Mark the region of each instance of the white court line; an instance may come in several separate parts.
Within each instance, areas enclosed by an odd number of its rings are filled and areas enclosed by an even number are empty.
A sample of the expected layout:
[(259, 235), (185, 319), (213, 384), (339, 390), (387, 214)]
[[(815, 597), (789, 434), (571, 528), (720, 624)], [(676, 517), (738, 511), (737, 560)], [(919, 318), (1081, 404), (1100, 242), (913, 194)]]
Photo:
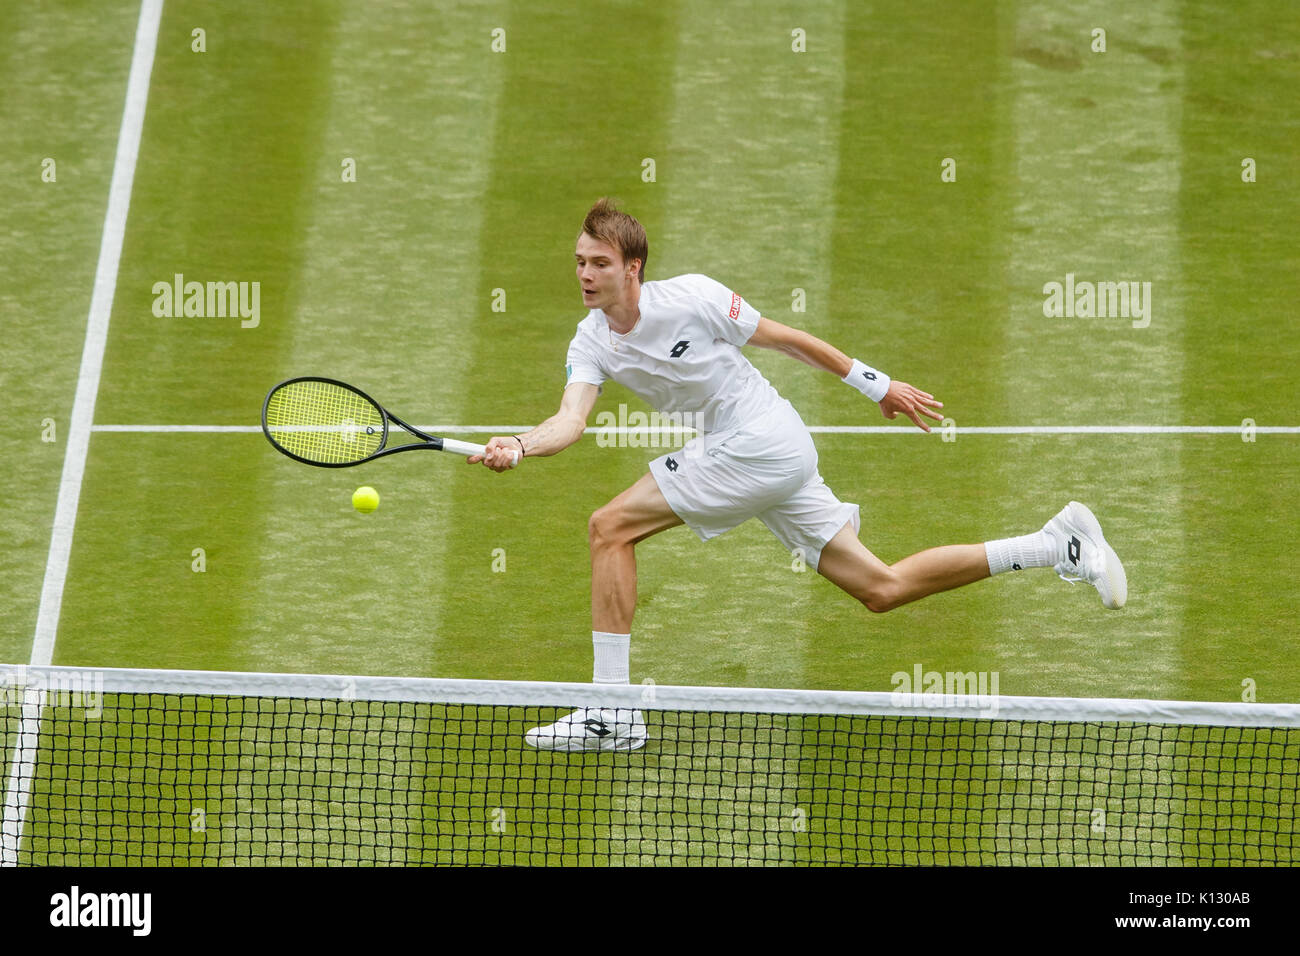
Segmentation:
[[(52, 659), (102, 366), (152, 71), (163, 0), (142, 0), (134, 45), (83, 350), (72, 413), (30, 663), (35, 666), (49, 665)], [(0, 834), (0, 865), (16, 865), (26, 810), (35, 771), (35, 755), (45, 694), (39, 693), (35, 701), (24, 705), (11, 771), (6, 786)]]
[[(1161, 434), (1300, 434), (1300, 426), (1252, 426), (1246, 429), (1239, 425), (1220, 426), (1206, 425), (1057, 425), (1053, 426), (951, 426), (952, 434), (966, 435)], [(96, 432), (141, 433), (260, 433), (261, 426), (249, 425), (230, 426), (145, 424), (137, 425), (105, 424), (91, 427)], [(909, 424), (888, 426), (809, 426), (809, 432), (821, 434), (865, 434), (922, 435), (926, 433)], [(456, 434), (520, 433), (532, 429), (532, 425), (435, 425), (417, 425), (422, 430), (436, 435)], [(659, 426), (655, 427), (588, 427), (583, 434), (682, 434), (695, 431), (687, 427)], [(940, 435), (946, 429), (934, 422), (932, 435)]]

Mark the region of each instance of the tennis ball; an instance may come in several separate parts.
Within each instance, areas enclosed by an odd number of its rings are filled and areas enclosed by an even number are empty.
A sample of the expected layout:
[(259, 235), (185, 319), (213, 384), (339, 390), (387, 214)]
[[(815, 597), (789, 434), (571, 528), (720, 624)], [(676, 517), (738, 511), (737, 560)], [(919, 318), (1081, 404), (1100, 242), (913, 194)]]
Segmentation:
[(379, 494), (373, 487), (364, 486), (357, 489), (352, 496), (353, 507), (360, 513), (371, 513), (379, 507)]

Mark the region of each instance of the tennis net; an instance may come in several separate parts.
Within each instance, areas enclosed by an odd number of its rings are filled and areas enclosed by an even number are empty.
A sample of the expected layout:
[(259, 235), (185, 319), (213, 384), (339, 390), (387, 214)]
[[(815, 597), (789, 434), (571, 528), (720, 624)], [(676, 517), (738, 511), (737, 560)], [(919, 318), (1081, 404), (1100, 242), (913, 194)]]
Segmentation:
[[(1300, 706), (1240, 704), (804, 691), (69, 668), (0, 667), (0, 717), (4, 788), (0, 862), (11, 865), (563, 865), (724, 864), (1284, 865), (1296, 862)], [(642, 709), (651, 739), (636, 751), (570, 754), (532, 750), (522, 739), (527, 728), (549, 723), (576, 705)]]

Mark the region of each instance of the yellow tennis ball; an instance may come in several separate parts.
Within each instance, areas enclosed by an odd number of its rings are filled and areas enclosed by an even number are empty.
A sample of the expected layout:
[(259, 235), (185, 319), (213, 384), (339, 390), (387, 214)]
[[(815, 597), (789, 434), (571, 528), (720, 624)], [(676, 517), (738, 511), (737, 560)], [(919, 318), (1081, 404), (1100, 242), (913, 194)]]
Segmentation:
[(378, 493), (373, 487), (365, 486), (356, 489), (352, 496), (353, 507), (360, 513), (369, 513), (373, 512), (378, 508), (380, 499)]

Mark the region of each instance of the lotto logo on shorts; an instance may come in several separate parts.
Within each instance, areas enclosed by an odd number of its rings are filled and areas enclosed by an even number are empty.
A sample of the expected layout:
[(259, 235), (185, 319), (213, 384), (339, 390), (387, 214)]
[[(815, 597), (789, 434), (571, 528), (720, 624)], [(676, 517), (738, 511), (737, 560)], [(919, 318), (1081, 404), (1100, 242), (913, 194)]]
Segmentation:
[(740, 308), (743, 300), (739, 294), (733, 292), (729, 314), (729, 318), (733, 320), (737, 319), (740, 313)]

